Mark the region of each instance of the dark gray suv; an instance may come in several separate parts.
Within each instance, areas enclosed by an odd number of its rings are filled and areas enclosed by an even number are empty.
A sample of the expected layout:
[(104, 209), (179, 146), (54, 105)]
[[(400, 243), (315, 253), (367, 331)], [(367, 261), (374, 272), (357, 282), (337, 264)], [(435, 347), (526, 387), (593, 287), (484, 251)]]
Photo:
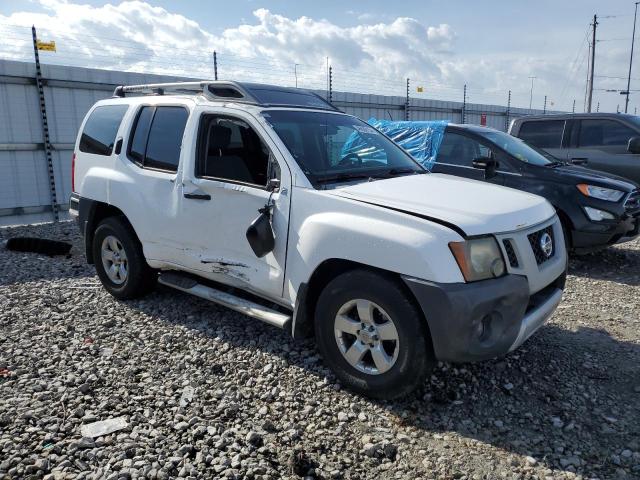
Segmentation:
[(528, 143), (543, 149), (561, 161), (585, 166), (592, 169), (606, 171), (632, 180), (640, 184), (640, 117), (626, 114), (598, 113), (587, 113), (583, 114), (559, 114), (539, 116), (527, 116), (513, 120), (508, 133), (524, 140)]

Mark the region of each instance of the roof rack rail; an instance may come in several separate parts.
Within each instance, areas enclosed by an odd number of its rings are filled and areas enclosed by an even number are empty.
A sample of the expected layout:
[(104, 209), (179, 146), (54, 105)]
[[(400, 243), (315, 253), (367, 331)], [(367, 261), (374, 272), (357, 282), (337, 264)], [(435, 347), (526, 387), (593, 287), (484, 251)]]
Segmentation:
[[(211, 100), (236, 102), (271, 107), (278, 106), (310, 108), (339, 111), (336, 107), (314, 92), (286, 87), (229, 81), (220, 81), (203, 80), (183, 82), (131, 85), (127, 86), (123, 85), (115, 88), (113, 97), (124, 97), (128, 94), (139, 95), (162, 95), (170, 93), (192, 95), (202, 95)], [(266, 97), (261, 93), (267, 90), (278, 91), (289, 97), (289, 99), (277, 99)], [(308, 97), (301, 102), (301, 97)]]
[(232, 81), (198, 81), (167, 83), (148, 84), (121, 86), (115, 88), (113, 97), (125, 97), (127, 93), (131, 94), (146, 95), (162, 95), (170, 93), (187, 94), (197, 95), (201, 94), (211, 99), (220, 100), (230, 100), (256, 104), (260, 103), (240, 84)]

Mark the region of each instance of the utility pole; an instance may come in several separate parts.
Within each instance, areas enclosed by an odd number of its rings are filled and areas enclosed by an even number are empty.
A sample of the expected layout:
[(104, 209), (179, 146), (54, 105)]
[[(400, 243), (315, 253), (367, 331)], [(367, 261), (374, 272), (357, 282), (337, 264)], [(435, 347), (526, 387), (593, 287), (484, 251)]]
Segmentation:
[(631, 48), (629, 67), (628, 75), (628, 79), (626, 92), (625, 109), (626, 114), (628, 110), (629, 101), (630, 87), (631, 73), (633, 57), (634, 47), (635, 34), (638, 5), (639, 2), (635, 2), (635, 8), (633, 28)]
[(534, 84), (534, 80), (538, 77), (532, 76), (531, 76), (527, 78), (531, 79), (530, 101), (529, 110), (531, 114), (532, 106), (533, 92)]
[(297, 66), (300, 64), (294, 63), (294, 67), (295, 85), (296, 89), (298, 87), (298, 83)]
[(544, 101), (543, 114), (546, 114), (547, 99), (547, 95), (544, 96)]
[(572, 113), (575, 113), (576, 100), (574, 98), (573, 102)]
[(213, 55), (214, 67), (214, 80), (218, 81), (218, 72), (217, 57), (217, 53), (214, 49)]
[(598, 15), (594, 14), (592, 26), (593, 27), (592, 32), (591, 60), (591, 66), (589, 74), (589, 89), (587, 101), (587, 112), (591, 113), (592, 107), (593, 88), (594, 70), (595, 53), (596, 39), (596, 29), (598, 24), (597, 20), (597, 16)]

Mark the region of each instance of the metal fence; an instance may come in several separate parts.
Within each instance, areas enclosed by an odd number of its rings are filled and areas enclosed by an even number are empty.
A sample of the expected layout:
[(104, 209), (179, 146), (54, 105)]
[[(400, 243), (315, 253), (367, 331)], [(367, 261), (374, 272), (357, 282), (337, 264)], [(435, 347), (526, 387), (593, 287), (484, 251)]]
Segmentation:
[[(0, 59), (0, 216), (57, 211), (68, 207), (68, 199), (71, 192), (70, 177), (72, 151), (79, 125), (89, 108), (97, 101), (110, 96), (117, 85), (190, 80), (194, 78), (136, 73), (69, 66), (44, 64), (41, 68), (42, 95), (40, 94), (35, 63)], [(483, 124), (504, 131), (512, 118), (542, 111), (505, 106), (467, 103), (465, 90), (460, 102), (411, 97), (407, 82), (407, 94), (403, 96), (380, 95), (334, 91), (329, 75), (326, 89), (316, 91), (342, 110), (366, 120), (373, 117), (400, 120), (449, 120), (455, 123)], [(50, 144), (50, 163), (45, 147)], [(46, 118), (41, 115), (46, 106)], [(45, 133), (48, 128), (48, 142)]]

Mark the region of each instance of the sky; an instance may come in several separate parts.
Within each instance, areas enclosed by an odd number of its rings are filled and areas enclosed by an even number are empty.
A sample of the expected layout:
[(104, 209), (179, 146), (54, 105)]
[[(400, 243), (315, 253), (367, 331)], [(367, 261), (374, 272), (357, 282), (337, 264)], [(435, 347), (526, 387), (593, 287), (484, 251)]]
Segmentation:
[[(594, 14), (598, 15), (593, 106), (605, 112), (624, 108), (624, 98), (618, 91), (626, 89), (635, 2), (626, 0), (557, 0), (515, 1), (427, 0), (381, 1), (315, 0), (151, 1), (0, 0), (0, 58), (31, 60), (30, 26), (36, 25), (40, 40), (56, 40), (57, 52), (41, 52), (42, 62), (212, 78), (214, 50), (217, 56), (219, 78), (258, 81), (311, 88), (326, 89), (327, 67), (331, 65), (334, 90), (403, 95), (410, 78), (410, 96), (461, 101), (465, 84), (470, 103), (506, 104), (509, 89), (515, 106), (541, 108), (547, 96), (547, 109), (571, 111), (575, 99), (577, 112), (584, 109), (590, 27)], [(640, 107), (640, 58), (636, 59), (632, 71), (630, 114)]]

